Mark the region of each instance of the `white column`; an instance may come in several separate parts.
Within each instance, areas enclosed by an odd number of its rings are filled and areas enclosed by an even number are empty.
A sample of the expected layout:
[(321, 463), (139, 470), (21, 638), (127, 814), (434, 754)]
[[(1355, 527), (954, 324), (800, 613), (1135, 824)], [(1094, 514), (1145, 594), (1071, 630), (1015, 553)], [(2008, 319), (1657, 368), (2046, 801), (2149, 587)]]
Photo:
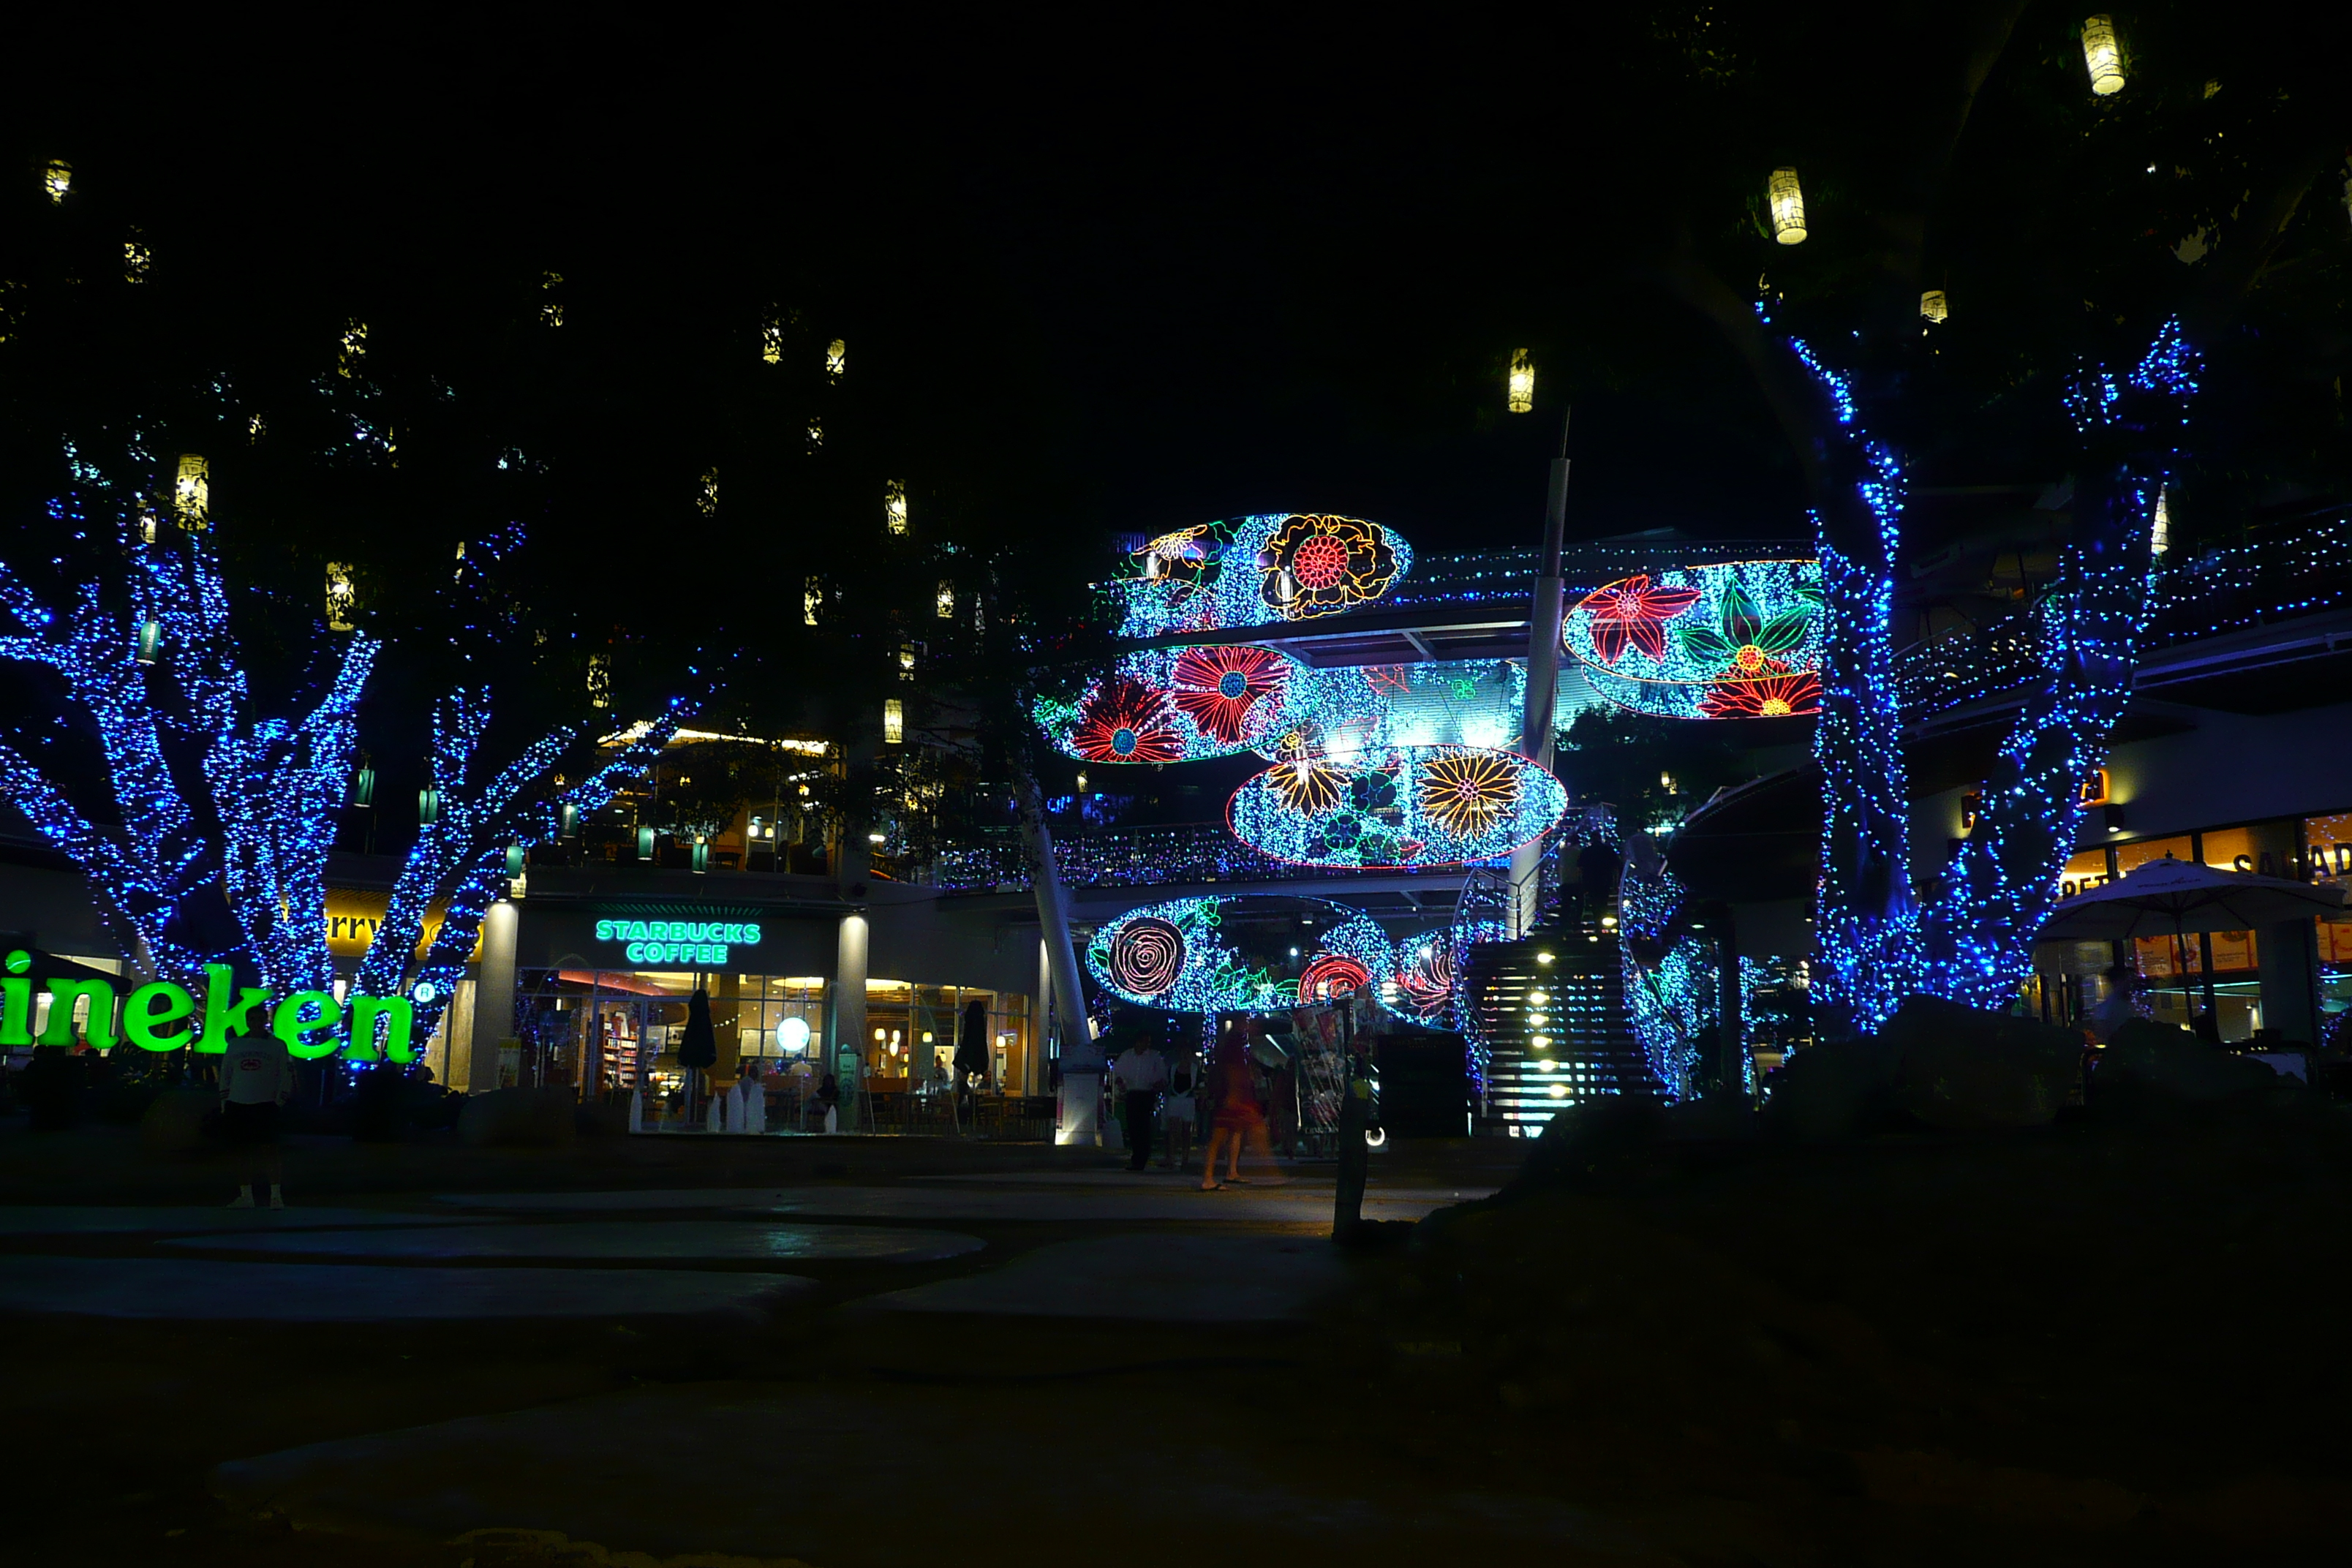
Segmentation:
[[(869, 932), (866, 915), (854, 911), (842, 915), (838, 931), (834, 1010), (835, 1037), (823, 1070), (835, 1072), (842, 1095), (843, 1122), (845, 1129), (864, 1116), (863, 1086), (857, 1066), (864, 1058), (866, 1031), (866, 985), (868, 971)], [(854, 1062), (845, 1072), (840, 1062), (844, 1053), (851, 1053)]]
[(515, 1036), (514, 1010), (519, 912), (512, 902), (502, 900), (492, 904), (484, 915), (478, 947), (478, 962), (471, 1035), (472, 1046), (468, 1088), (474, 1093), (499, 1089), (502, 1042)]

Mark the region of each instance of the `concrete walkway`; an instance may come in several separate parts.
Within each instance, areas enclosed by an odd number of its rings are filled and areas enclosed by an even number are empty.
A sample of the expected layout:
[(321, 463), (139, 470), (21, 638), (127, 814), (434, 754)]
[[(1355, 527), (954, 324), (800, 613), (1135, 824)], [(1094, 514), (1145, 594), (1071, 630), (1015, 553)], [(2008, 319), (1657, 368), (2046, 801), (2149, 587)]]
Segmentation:
[(587, 1221), (562, 1224), (457, 1226), (349, 1231), (309, 1231), (263, 1236), (205, 1236), (168, 1240), (163, 1246), (200, 1250), (368, 1258), (376, 1260), (484, 1258), (616, 1261), (843, 1261), (934, 1262), (978, 1251), (985, 1245), (980, 1238), (940, 1231), (847, 1226), (783, 1225), (742, 1220)]

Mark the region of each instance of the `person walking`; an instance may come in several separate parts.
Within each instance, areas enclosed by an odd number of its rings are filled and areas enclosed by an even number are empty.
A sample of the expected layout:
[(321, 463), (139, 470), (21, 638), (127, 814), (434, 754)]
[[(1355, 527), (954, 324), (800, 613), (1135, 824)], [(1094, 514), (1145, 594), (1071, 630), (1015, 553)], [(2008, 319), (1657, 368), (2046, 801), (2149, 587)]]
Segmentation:
[[(1229, 1182), (1239, 1182), (1238, 1168), (1241, 1148), (1244, 1139), (1261, 1147), (1267, 1142), (1265, 1113), (1257, 1094), (1245, 1024), (1238, 1020), (1229, 1025), (1214, 1048), (1205, 1077), (1205, 1089), (1213, 1110), (1201, 1190), (1218, 1191)], [(1220, 1182), (1215, 1172), (1221, 1152), (1227, 1159), (1227, 1176)]]
[(1160, 1092), (1169, 1081), (1168, 1067), (1156, 1041), (1143, 1034), (1115, 1059), (1113, 1077), (1122, 1092), (1123, 1126), (1129, 1150), (1129, 1171), (1140, 1172), (1147, 1169)]
[(1183, 1061), (1173, 1067), (1162, 1112), (1166, 1151), (1162, 1164), (1181, 1173), (1186, 1168), (1196, 1114), (1195, 1092), (1198, 1077), (1198, 1059)]
[(286, 1044), (271, 1031), (257, 1031), (230, 1043), (219, 1068), (223, 1130), (240, 1163), (241, 1183), (238, 1194), (227, 1206), (245, 1208), (256, 1207), (256, 1177), (268, 1187), (268, 1207), (285, 1208), (278, 1125), (279, 1110), (293, 1089), (292, 1064)]

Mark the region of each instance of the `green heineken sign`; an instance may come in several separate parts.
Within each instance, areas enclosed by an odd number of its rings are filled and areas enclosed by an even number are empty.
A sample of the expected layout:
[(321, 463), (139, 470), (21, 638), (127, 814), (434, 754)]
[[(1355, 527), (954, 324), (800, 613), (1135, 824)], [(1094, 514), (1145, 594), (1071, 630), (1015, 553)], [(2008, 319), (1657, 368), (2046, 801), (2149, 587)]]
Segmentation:
[[(138, 986), (122, 1001), (121, 1038), (142, 1049), (162, 1053), (184, 1048), (213, 1054), (226, 1053), (230, 1040), (265, 1030), (279, 1038), (296, 1058), (315, 1059), (341, 1052), (352, 1060), (414, 1061), (414, 1007), (406, 997), (354, 996), (347, 1007), (330, 991), (302, 990), (273, 1001), (267, 988), (236, 985), (229, 965), (204, 965), (207, 984), (201, 1002), (188, 988), (169, 981)], [(87, 998), (86, 1038), (95, 1049), (116, 1047), (116, 988), (110, 980), (50, 978), (45, 983), (51, 1007), (37, 1039), (31, 1031), (35, 1012), (29, 953), (19, 951), (7, 953), (0, 984), (0, 1046), (71, 1046), (76, 1005)]]

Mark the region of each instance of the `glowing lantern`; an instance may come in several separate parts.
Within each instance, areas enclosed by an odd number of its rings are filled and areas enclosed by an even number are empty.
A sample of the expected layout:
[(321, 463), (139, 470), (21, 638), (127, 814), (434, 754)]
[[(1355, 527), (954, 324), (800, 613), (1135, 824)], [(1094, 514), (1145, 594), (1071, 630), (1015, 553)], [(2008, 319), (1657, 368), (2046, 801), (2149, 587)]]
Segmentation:
[(352, 804), (358, 808), (371, 808), (376, 780), (375, 771), (371, 764), (363, 764), (355, 772)]
[(886, 700), (883, 705), (883, 739), (887, 744), (903, 744), (905, 725), (903, 700), (893, 698)]
[(636, 830), (637, 854), (640, 860), (650, 860), (654, 858), (656, 836), (654, 827), (648, 824), (641, 824)]
[(367, 347), (367, 329), (365, 323), (356, 319), (350, 319), (339, 341), (338, 374), (346, 379), (353, 378), (362, 368)]
[(911, 681), (915, 679), (916, 658), (916, 646), (910, 642), (901, 643), (898, 658), (900, 679), (905, 681)]
[(713, 468), (706, 470), (700, 478), (700, 490), (698, 499), (698, 509), (706, 516), (715, 515), (719, 502), (718, 470)]
[(691, 869), (696, 874), (706, 874), (708, 869), (709, 850), (707, 836), (698, 833), (695, 837), (691, 853)]
[(824, 599), (822, 579), (812, 575), (805, 580), (803, 594), (803, 623), (809, 626), (816, 626), (819, 623), (819, 612)]
[(579, 811), (577, 805), (570, 802), (565, 802), (560, 806), (559, 831), (562, 837), (572, 837), (577, 835), (579, 825)]
[(1939, 323), (1945, 321), (1948, 316), (1948, 307), (1946, 292), (1940, 289), (1932, 289), (1922, 292), (1919, 310), (1924, 321)]
[(70, 189), (72, 175), (71, 165), (64, 160), (49, 160), (43, 174), (43, 189), (53, 204), (61, 204)]
[(526, 858), (524, 847), (519, 843), (510, 843), (505, 850), (505, 873), (509, 879), (520, 876), (523, 873)]
[(845, 343), (844, 340), (836, 339), (830, 343), (826, 352), (825, 373), (829, 380), (837, 383), (843, 379), (845, 374)]
[(943, 619), (952, 619), (955, 612), (955, 593), (952, 584), (947, 580), (940, 580), (938, 586), (936, 602), (938, 617)]
[(133, 237), (126, 241), (124, 247), (125, 267), (125, 282), (135, 285), (145, 281), (152, 265), (152, 251), (136, 235), (135, 230)]
[(203, 530), (207, 526), (209, 500), (208, 466), (205, 456), (194, 454), (183, 454), (179, 457), (174, 495), (176, 513), (183, 525), (192, 530)]
[(903, 482), (897, 480), (885, 481), (884, 493), (887, 523), (889, 533), (896, 535), (903, 535), (908, 532), (908, 501)]
[(1782, 246), (1801, 244), (1808, 237), (1804, 202), (1797, 171), (1790, 166), (1773, 170), (1769, 180), (1768, 192), (1775, 239)]
[(160, 621), (148, 620), (141, 623), (137, 632), (134, 658), (136, 663), (143, 666), (155, 664), (160, 657), (160, 647), (163, 630)]
[(2095, 96), (2108, 96), (2121, 90), (2125, 83), (2120, 48), (2111, 18), (2105, 14), (2089, 16), (2083, 26), (2082, 43), (2092, 90)]
[(2168, 492), (2160, 488), (2156, 505), (2151, 532), (2151, 550), (2154, 554), (2160, 557), (2169, 552), (2169, 527)]
[(609, 708), (611, 696), (611, 669), (609, 654), (593, 653), (589, 656), (586, 680), (586, 686), (592, 707), (600, 710)]
[(1534, 380), (1534, 371), (1528, 350), (1522, 348), (1514, 351), (1507, 375), (1507, 410), (1513, 413), (1531, 412)]
[(436, 823), (440, 809), (440, 797), (436, 788), (429, 784), (418, 791), (418, 810), (420, 826), (430, 826)]
[(266, 431), (266, 422), (263, 416), (257, 413), (250, 416), (248, 424), (249, 442), (257, 444)]
[(325, 607), (329, 628), (333, 631), (349, 631), (353, 629), (352, 614), (355, 608), (355, 587), (349, 564), (330, 562), (325, 568)]
[(808, 449), (813, 452), (821, 448), (824, 444), (824, 436), (821, 418), (814, 416), (808, 421), (806, 436)]
[(763, 363), (779, 364), (782, 360), (782, 324), (772, 314), (763, 323), (761, 329), (761, 357)]
[[(553, 327), (562, 325), (563, 321), (563, 303), (559, 300), (551, 299), (542, 303), (541, 317), (543, 324)], [(542, 289), (551, 292), (563, 281), (562, 274), (548, 270), (542, 274)]]

